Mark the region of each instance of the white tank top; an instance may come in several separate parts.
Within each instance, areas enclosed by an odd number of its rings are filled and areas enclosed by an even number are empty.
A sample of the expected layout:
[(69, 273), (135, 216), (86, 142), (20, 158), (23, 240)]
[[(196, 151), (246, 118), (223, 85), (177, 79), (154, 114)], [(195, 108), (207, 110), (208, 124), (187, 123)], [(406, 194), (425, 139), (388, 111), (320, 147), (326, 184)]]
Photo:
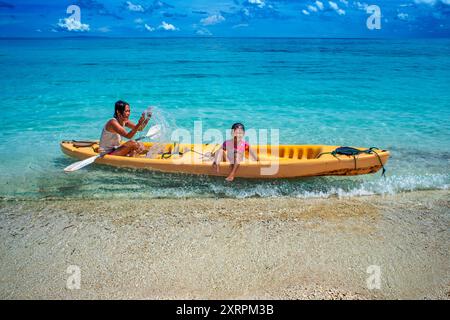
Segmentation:
[[(100, 152), (104, 153), (108, 153), (120, 146), (121, 138), (120, 134), (109, 132), (106, 128), (106, 123), (102, 131), (99, 145), (100, 149)], [(111, 118), (108, 122), (113, 119), (115, 118)]]

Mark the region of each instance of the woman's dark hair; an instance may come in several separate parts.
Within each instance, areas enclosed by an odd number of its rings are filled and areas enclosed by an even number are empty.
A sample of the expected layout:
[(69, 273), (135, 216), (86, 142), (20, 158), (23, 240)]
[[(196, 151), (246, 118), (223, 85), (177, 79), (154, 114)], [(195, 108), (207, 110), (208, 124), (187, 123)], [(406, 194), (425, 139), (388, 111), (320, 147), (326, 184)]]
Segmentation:
[(115, 103), (115, 107), (114, 118), (118, 119), (118, 114), (119, 114), (123, 115), (126, 106), (129, 105), (127, 102), (120, 100)]
[(234, 123), (231, 128), (233, 130), (240, 128), (244, 131), (245, 131), (245, 128), (243, 124), (241, 123)]

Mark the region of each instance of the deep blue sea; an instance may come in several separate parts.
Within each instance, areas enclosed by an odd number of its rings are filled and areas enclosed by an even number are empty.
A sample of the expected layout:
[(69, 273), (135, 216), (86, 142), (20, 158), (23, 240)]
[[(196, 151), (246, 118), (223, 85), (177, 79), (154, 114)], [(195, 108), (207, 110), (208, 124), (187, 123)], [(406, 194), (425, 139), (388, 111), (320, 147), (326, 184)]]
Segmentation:
[[(417, 190), (449, 189), (450, 178), (450, 39), (419, 40), (315, 39), (291, 39), (162, 38), (158, 39), (0, 39), (0, 96), (1, 102), (0, 197), (10, 199), (86, 198), (223, 197), (252, 197), (281, 196), (308, 197), (353, 196), (376, 194), (392, 194)], [(179, 127), (192, 131), (194, 121), (202, 121), (204, 130), (215, 128), (226, 131), (234, 121), (241, 121), (249, 128), (260, 129), (275, 128), (280, 130), (280, 142), (287, 144), (319, 144), (373, 146), (389, 149), (392, 155), (388, 164), (386, 180), (378, 174), (353, 177), (325, 177), (272, 181), (254, 181), (238, 180), (232, 184), (224, 182), (223, 178), (202, 177), (111, 168), (93, 165), (72, 174), (65, 174), (62, 169), (74, 161), (60, 153), (59, 142), (64, 139), (98, 139), (103, 125), (112, 116), (114, 103), (118, 98), (130, 102), (134, 120), (149, 105), (156, 105)]]

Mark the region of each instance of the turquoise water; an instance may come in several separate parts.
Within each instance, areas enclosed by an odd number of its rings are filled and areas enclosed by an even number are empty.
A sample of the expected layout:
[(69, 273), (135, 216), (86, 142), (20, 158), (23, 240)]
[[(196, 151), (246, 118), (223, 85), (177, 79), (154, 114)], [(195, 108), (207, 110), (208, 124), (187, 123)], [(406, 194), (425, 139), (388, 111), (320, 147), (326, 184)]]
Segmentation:
[[(0, 198), (27, 198), (204, 197), (296, 196), (301, 197), (352, 196), (403, 192), (417, 190), (447, 189), (450, 184), (450, 40), (258, 39), (106, 39), (0, 40), (0, 97), (2, 101), (0, 160)], [(192, 131), (194, 121), (203, 120), (203, 131), (213, 127), (225, 131), (234, 121), (241, 121), (249, 128), (279, 128), (281, 143), (374, 146), (389, 149), (393, 154), (387, 166), (387, 179), (380, 178), (380, 174), (351, 177), (325, 177), (278, 181), (251, 181), (239, 180), (230, 185), (219, 178), (157, 173), (93, 166), (72, 174), (64, 174), (62, 169), (74, 161), (60, 153), (58, 142), (64, 139), (98, 139), (103, 124), (113, 114), (113, 103), (122, 98), (131, 104), (134, 119), (149, 105), (157, 105), (180, 127)]]

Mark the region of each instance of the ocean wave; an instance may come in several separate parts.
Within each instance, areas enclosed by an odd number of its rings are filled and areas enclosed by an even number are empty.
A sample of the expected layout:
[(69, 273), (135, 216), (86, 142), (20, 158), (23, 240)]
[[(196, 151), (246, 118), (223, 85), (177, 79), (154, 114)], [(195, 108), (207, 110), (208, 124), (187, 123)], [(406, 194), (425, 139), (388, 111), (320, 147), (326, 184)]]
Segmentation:
[(364, 177), (320, 177), (270, 181), (237, 179), (234, 183), (227, 183), (223, 178), (174, 174), (164, 174), (156, 172), (145, 173), (133, 171), (100, 170), (94, 173), (62, 179), (56, 179), (51, 177), (43, 178), (26, 189), (22, 188), (14, 190), (11, 185), (8, 190), (1, 190), (0, 199), (93, 199), (126, 198), (141, 199), (164, 198), (232, 198), (243, 199), (248, 198), (289, 197), (304, 198), (355, 197), (377, 195), (392, 195), (407, 192), (430, 190), (448, 190), (450, 185), (450, 174), (398, 175), (393, 175), (385, 178), (372, 176)]
[(253, 186), (244, 186), (243, 188), (227, 186), (219, 184), (210, 184), (210, 190), (214, 195), (235, 198), (262, 197), (280, 197), (287, 196), (305, 198), (347, 197), (392, 194), (415, 191), (428, 190), (445, 190), (449, 189), (450, 183), (450, 179), (449, 175), (441, 174), (431, 174), (427, 175), (393, 176), (382, 178), (371, 179), (366, 181), (359, 178), (310, 178), (304, 182), (300, 181), (283, 181), (279, 183), (262, 184), (257, 184)]

